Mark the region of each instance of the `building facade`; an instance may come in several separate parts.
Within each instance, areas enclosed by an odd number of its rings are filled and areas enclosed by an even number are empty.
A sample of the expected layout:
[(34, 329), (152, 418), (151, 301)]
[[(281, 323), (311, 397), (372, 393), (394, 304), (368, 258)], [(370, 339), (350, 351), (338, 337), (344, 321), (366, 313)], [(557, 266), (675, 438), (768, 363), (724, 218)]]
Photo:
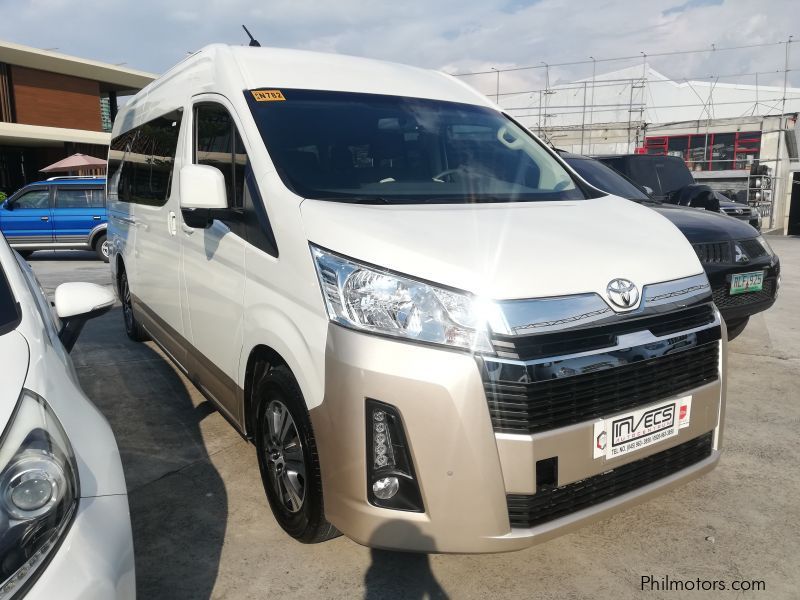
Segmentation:
[(110, 129), (118, 104), (118, 98), (134, 94), (154, 79), (155, 75), (118, 66), (0, 41), (0, 192), (10, 194), (27, 183), (42, 179), (40, 169), (77, 152), (105, 159), (110, 139)]
[(520, 121), (558, 148), (590, 155), (641, 153), (671, 155), (682, 157), (698, 182), (702, 182), (738, 201), (760, 207), (765, 228), (789, 232), (800, 226), (800, 206), (793, 211), (793, 196), (800, 194), (800, 162), (798, 158), (800, 88), (724, 82), (718, 79), (674, 81), (645, 64), (581, 80), (557, 84), (524, 96), (507, 95), (501, 102)]

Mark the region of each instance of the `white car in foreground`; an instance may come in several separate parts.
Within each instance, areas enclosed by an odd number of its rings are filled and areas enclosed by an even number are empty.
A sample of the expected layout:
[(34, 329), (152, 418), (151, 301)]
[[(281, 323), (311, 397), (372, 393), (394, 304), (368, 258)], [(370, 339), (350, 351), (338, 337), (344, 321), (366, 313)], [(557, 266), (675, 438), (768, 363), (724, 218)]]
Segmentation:
[(28, 264), (12, 250), (0, 235), (0, 428), (3, 432), (0, 441), (0, 598), (70, 599), (135, 598), (134, 558), (127, 494), (118, 448), (108, 423), (82, 391), (68, 353), (85, 321), (109, 310), (114, 301), (113, 293), (102, 287), (86, 283), (65, 283), (56, 290), (55, 311), (51, 308)]

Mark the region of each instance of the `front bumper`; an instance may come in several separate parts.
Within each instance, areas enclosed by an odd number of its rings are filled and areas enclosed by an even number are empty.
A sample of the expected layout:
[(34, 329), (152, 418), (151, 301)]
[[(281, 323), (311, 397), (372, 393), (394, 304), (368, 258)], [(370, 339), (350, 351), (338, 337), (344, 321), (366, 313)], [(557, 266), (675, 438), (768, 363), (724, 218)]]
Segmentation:
[(25, 596), (25, 600), (71, 600), (85, 600), (134, 599), (136, 594), (132, 535), (127, 495), (112, 495), (100, 497), (81, 498), (75, 519), (55, 554)]
[[(616, 459), (592, 459), (593, 421), (585, 422), (532, 435), (517, 435), (494, 433), (481, 374), (474, 358), (466, 353), (401, 342), (359, 333), (331, 324), (326, 351), (326, 381), (324, 402), (310, 412), (321, 463), (326, 518), (355, 542), (374, 547), (415, 551), (464, 553), (498, 552), (522, 549), (634, 504), (712, 469), (718, 460), (721, 437), (721, 400), (724, 396), (724, 378), (690, 391), (693, 397), (691, 425), (672, 438)], [(714, 445), (709, 456), (696, 464), (633, 491), (531, 528), (511, 528), (509, 517), (507, 494), (536, 494), (536, 460), (558, 456), (558, 486), (576, 482), (683, 443), (711, 431)], [(395, 406), (401, 415), (426, 511), (415, 513), (374, 507), (367, 501), (365, 403), (367, 397)], [(723, 342), (721, 364), (726, 361)]]
[[(777, 298), (780, 273), (780, 263), (778, 257), (774, 257), (769, 260), (756, 262), (746, 265), (730, 265), (722, 266), (704, 265), (712, 289), (714, 301), (718, 308), (724, 320), (730, 325), (746, 319), (753, 315), (766, 310), (772, 306)], [(750, 272), (764, 270), (764, 291), (731, 296), (729, 292), (731, 283), (731, 279), (734, 274)]]

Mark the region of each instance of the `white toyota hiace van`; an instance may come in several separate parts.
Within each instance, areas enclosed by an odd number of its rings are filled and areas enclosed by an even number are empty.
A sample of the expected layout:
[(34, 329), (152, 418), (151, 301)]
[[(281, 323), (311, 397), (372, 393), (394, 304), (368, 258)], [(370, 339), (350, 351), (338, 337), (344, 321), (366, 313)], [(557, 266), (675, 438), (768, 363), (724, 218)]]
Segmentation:
[(684, 236), (658, 213), (591, 188), (541, 142), (473, 89), (442, 73), (364, 59), (299, 51), (212, 45), (186, 59), (132, 98), (117, 115), (109, 157), (111, 266), (131, 339), (152, 338), (243, 436), (254, 441), (269, 505), (285, 532), (303, 542), (322, 541), (341, 532), (360, 543), (376, 547), (443, 552), (490, 552), (520, 549), (644, 499), (712, 469), (719, 458), (725, 390), (725, 334), (700, 263)]

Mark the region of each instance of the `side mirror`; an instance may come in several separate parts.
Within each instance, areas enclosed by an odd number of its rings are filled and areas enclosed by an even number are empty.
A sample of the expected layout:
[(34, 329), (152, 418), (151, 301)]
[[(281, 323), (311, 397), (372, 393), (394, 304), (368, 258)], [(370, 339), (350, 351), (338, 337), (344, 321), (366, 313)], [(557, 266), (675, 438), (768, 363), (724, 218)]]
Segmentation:
[(11, 211), (13, 210), (13, 202), (7, 199), (2, 204), (2, 208), (6, 210)]
[(185, 223), (190, 227), (197, 228), (209, 228), (214, 218), (214, 212), (228, 209), (227, 196), (224, 177), (219, 169), (206, 165), (187, 165), (181, 168), (179, 176), (181, 212)]
[(115, 298), (114, 293), (110, 289), (96, 284), (79, 282), (59, 284), (55, 292), (55, 307), (57, 315), (62, 322), (62, 327), (59, 333), (59, 338), (68, 352), (72, 350), (85, 323), (89, 320), (108, 312), (114, 304)]
[(653, 196), (654, 191), (651, 187), (647, 186), (643, 186), (644, 191), (649, 195)]

